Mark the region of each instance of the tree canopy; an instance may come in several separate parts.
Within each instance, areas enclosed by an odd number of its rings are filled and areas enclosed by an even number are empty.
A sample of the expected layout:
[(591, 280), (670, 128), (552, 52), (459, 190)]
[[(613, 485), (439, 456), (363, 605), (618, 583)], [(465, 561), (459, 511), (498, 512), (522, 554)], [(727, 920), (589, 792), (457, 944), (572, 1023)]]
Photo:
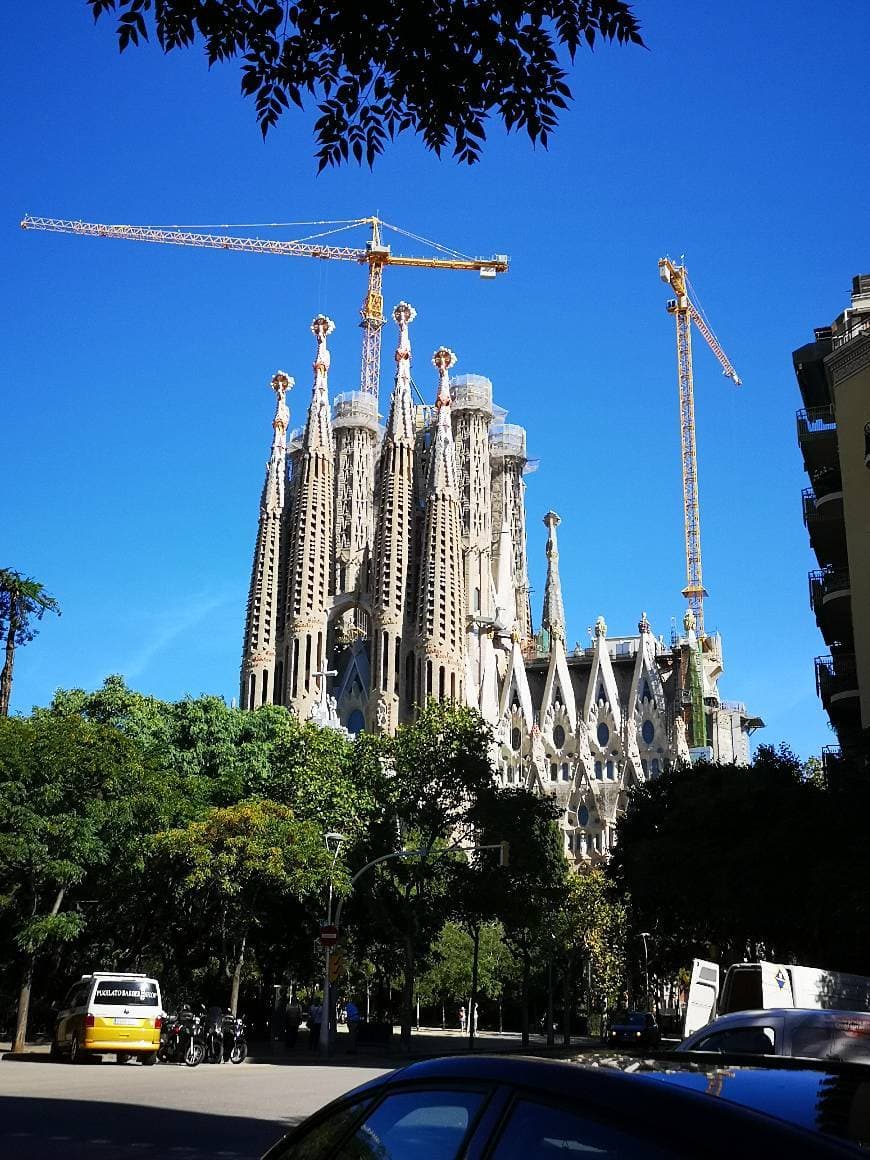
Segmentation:
[(860, 779), (829, 790), (785, 748), (761, 747), (750, 767), (702, 764), (669, 773), (634, 790), (618, 827), (618, 842), (608, 872), (630, 897), (637, 930), (650, 931), (650, 967), (665, 975), (689, 964), (694, 955), (730, 963), (750, 956), (870, 974), (866, 934), (870, 924), (865, 884), (870, 868), (864, 822), (870, 802), (870, 788)]
[(507, 130), (522, 130), (544, 146), (571, 98), (566, 66), (583, 46), (593, 49), (600, 40), (643, 46), (639, 22), (627, 0), (481, 0), (460, 4), (450, 0), (359, 0), (354, 4), (333, 0), (86, 0), (96, 19), (114, 12), (120, 50), (155, 37), (164, 53), (202, 43), (209, 66), (237, 58), (242, 59), (242, 94), (254, 97), (257, 119), (264, 137), (291, 103), (302, 109), (313, 103), (319, 114), (313, 129), (320, 169), (354, 158), (372, 164), (389, 140), (408, 130), (439, 156), (448, 147), (459, 161), (471, 164), (480, 158), (489, 118), (498, 118)]

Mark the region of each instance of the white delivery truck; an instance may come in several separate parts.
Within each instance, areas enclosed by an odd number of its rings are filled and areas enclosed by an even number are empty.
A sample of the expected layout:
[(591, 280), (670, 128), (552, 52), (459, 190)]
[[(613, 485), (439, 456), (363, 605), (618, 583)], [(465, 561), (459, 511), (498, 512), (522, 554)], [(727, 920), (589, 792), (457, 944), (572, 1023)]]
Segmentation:
[(774, 1008), (827, 1009), (855, 1011), (870, 1011), (870, 978), (861, 976), (798, 965), (765, 962), (739, 963), (728, 967), (720, 983), (720, 967), (715, 963), (695, 958), (693, 967), (683, 1031), (684, 1039), (718, 1016), (738, 1011)]

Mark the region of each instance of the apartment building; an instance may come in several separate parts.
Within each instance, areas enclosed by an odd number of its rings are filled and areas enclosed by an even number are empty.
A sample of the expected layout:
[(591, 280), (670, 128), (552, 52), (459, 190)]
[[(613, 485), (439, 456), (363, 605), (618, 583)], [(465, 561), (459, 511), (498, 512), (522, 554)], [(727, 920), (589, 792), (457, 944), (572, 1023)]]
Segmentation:
[(797, 414), (798, 440), (810, 485), (803, 492), (803, 516), (818, 567), (809, 574), (810, 602), (828, 652), (815, 658), (816, 688), (840, 744), (825, 753), (830, 762), (840, 756), (866, 767), (870, 753), (870, 274), (853, 277), (851, 303), (831, 325), (815, 329), (814, 341), (792, 352), (795, 371), (804, 406)]

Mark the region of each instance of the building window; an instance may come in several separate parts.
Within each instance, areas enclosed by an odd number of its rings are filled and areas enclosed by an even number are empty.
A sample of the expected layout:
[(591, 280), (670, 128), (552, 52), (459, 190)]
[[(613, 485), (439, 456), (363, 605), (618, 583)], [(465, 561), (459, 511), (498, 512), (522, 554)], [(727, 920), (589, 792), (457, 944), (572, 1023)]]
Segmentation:
[(608, 725), (604, 722), (600, 722), (597, 727), (597, 731), (596, 735), (599, 743), (602, 747), (606, 746), (609, 740), (610, 732)]
[(557, 781), (558, 771), (558, 767), (555, 763), (551, 763), (550, 768), (550, 781)]
[(606, 775), (608, 779), (614, 779), (614, 765), (613, 761), (608, 760), (606, 764)]
[(653, 743), (655, 732), (654, 724), (649, 720), (644, 720), (642, 727), (642, 738), (645, 744), (650, 745)]
[(570, 770), (570, 766), (567, 762), (562, 764), (561, 771), (562, 769), (562, 781), (570, 781), (571, 777)]
[(521, 734), (520, 729), (516, 727), (512, 729), (511, 736), (511, 746), (514, 751), (519, 752), (521, 745)]
[(654, 758), (651, 763), (651, 774), (655, 777), (659, 775), (660, 771), (660, 764), (658, 759)]
[(561, 724), (556, 724), (553, 730), (553, 739), (555, 747), (561, 750), (564, 745), (566, 736), (564, 728)]
[(602, 764), (599, 760), (594, 763), (594, 769), (596, 778), (601, 779), (602, 777)]

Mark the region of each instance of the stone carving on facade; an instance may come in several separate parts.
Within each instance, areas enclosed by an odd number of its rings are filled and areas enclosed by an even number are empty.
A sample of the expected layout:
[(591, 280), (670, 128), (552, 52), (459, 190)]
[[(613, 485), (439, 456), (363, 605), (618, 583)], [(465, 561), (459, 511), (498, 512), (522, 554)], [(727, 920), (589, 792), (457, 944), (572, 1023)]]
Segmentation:
[(678, 762), (690, 763), (691, 758), (687, 738), (687, 733), (686, 724), (684, 718), (678, 715), (674, 720), (674, 744), (675, 756)]
[(376, 721), (377, 727), (380, 732), (385, 732), (389, 722), (389, 712), (387, 704), (383, 699), (378, 699), (376, 709)]

